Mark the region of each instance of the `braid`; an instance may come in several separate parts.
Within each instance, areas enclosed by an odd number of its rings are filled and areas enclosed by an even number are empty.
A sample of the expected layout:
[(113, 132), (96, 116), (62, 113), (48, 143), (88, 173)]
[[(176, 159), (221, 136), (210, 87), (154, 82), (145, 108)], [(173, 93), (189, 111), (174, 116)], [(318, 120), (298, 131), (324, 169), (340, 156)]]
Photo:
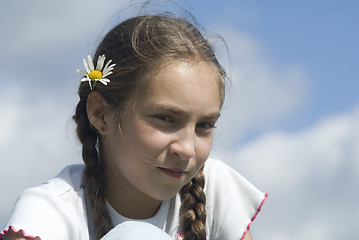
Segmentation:
[(180, 194), (181, 198), (180, 219), (181, 219), (184, 237), (185, 240), (206, 240), (206, 231), (205, 227), (206, 219), (206, 209), (205, 211), (206, 197), (204, 191), (205, 177), (203, 171), (204, 165), (195, 177), (181, 189)]
[(86, 166), (84, 172), (83, 179), (84, 183), (83, 184), (87, 189), (87, 195), (93, 207), (93, 214), (94, 220), (97, 226), (96, 235), (96, 239), (99, 239), (107, 233), (113, 227), (107, 210), (105, 204), (104, 183), (105, 183), (104, 179), (103, 168), (100, 162), (99, 154), (97, 148), (99, 140), (97, 131), (91, 126), (88, 118), (86, 109), (87, 97), (80, 100), (77, 106), (75, 115), (73, 118), (77, 124), (77, 134), (83, 146), (82, 153), (83, 160)]

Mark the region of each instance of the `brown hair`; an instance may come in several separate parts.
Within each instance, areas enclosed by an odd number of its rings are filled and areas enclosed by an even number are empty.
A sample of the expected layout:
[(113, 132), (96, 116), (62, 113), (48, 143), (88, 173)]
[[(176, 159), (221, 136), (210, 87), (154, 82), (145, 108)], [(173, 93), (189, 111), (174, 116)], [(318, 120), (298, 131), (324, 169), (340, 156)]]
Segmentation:
[[(106, 35), (98, 47), (93, 59), (96, 60), (103, 53), (107, 59), (111, 59), (117, 65), (110, 77), (111, 81), (107, 86), (96, 84), (96, 91), (100, 93), (111, 107), (117, 112), (116, 116), (120, 119), (129, 100), (134, 97), (136, 92), (143, 88), (147, 76), (167, 64), (176, 60), (193, 61), (204, 61), (211, 65), (217, 70), (223, 104), (225, 72), (218, 62), (211, 45), (196, 27), (187, 20), (174, 17), (168, 14), (148, 15), (131, 18), (119, 24)], [(100, 134), (91, 125), (87, 116), (86, 105), (88, 94), (92, 91), (87, 83), (81, 83), (79, 89), (80, 100), (73, 118), (77, 124), (77, 134), (83, 146), (82, 155), (86, 165), (83, 178), (88, 197), (93, 206), (93, 216), (97, 225), (96, 238), (98, 239), (105, 235), (113, 226), (105, 205), (105, 194), (104, 190), (105, 178), (100, 158)], [(181, 189), (180, 194), (182, 202), (180, 216), (185, 239), (206, 239), (206, 232), (205, 228), (206, 216), (205, 206), (206, 198), (203, 190), (205, 181), (202, 167), (197, 175)]]

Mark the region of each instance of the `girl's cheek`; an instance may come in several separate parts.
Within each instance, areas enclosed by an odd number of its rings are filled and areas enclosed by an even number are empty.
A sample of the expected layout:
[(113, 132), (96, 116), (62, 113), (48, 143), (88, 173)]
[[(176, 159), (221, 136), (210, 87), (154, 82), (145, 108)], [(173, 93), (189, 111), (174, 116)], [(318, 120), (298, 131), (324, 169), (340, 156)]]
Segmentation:
[(145, 136), (141, 139), (141, 141), (149, 150), (153, 150), (157, 149), (158, 151), (162, 151), (168, 145), (170, 141), (170, 136), (164, 134), (158, 133), (153, 133)]
[(210, 153), (212, 147), (213, 137), (214, 136), (212, 136), (207, 138), (199, 140), (198, 143), (197, 154), (199, 154), (201, 159), (203, 158), (205, 159), (204, 162), (207, 159)]
[(163, 144), (170, 139), (170, 134), (167, 134), (162, 132), (155, 128), (147, 122), (145, 121), (139, 121), (134, 128), (136, 129), (136, 135), (138, 138), (138, 140), (144, 143), (149, 146), (154, 145), (154, 146)]
[(136, 136), (136, 140), (140, 146), (137, 147), (141, 147), (149, 150), (153, 150), (156, 149), (161, 150), (161, 148), (163, 148), (170, 142), (171, 136), (169, 135), (152, 128), (152, 127), (146, 126), (138, 127), (135, 136)]

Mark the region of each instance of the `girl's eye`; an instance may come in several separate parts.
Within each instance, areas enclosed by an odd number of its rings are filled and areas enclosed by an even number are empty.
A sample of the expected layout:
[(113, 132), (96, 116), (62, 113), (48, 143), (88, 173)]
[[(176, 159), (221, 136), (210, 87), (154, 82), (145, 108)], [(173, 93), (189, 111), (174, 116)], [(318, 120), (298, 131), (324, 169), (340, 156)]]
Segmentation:
[(205, 129), (211, 129), (215, 128), (215, 124), (208, 122), (204, 122), (203, 123), (199, 123), (195, 126), (198, 128)]
[(156, 118), (163, 121), (168, 122), (172, 122), (172, 119), (170, 117), (162, 115), (155, 115), (157, 116), (153, 116)]

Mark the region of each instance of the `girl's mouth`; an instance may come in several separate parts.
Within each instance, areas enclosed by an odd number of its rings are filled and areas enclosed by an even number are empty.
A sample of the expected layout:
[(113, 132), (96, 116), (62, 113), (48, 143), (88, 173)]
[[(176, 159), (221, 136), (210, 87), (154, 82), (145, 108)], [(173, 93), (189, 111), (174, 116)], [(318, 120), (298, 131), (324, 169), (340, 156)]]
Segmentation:
[(163, 168), (159, 167), (160, 170), (167, 175), (174, 178), (183, 178), (185, 176), (186, 172), (186, 171), (176, 168)]

